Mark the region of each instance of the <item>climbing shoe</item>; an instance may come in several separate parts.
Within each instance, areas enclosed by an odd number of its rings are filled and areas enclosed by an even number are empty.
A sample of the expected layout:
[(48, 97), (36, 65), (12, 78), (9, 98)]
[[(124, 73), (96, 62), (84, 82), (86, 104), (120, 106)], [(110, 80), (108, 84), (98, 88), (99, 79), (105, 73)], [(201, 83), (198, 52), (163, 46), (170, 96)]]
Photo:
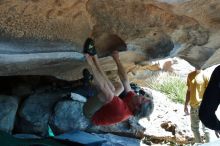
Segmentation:
[(84, 96), (88, 98), (89, 97), (91, 97), (95, 95), (95, 90), (92, 86), (93, 75), (90, 73), (88, 69), (84, 69), (83, 72), (83, 90), (85, 90), (87, 94), (86, 95), (88, 96)]
[(146, 92), (145, 94), (145, 91), (142, 89), (139, 90), (139, 95), (141, 95), (145, 96)]
[(130, 83), (130, 85), (133, 91), (137, 94), (139, 94), (139, 90), (141, 89), (138, 85), (134, 83)]
[(83, 69), (83, 79), (84, 83), (91, 83), (93, 79), (93, 75), (90, 73), (88, 69)]
[(92, 56), (96, 55), (97, 54), (94, 43), (94, 40), (90, 38), (87, 38), (84, 44), (84, 48), (83, 53), (86, 53)]

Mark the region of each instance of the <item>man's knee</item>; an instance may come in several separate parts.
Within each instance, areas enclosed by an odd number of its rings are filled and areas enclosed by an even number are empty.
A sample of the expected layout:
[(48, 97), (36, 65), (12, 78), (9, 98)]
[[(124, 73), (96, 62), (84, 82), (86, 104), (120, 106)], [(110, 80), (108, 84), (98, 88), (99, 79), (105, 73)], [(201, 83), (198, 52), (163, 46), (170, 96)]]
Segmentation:
[(111, 92), (105, 91), (107, 92), (105, 92), (98, 94), (98, 99), (99, 97), (100, 101), (106, 104), (112, 101), (112, 100), (114, 96), (115, 95)]
[(124, 87), (122, 83), (120, 82), (115, 82), (113, 83), (115, 87), (115, 95), (118, 96), (124, 91)]
[(121, 91), (125, 90), (124, 89), (124, 87), (122, 83), (121, 82), (117, 82), (117, 88)]
[(91, 109), (90, 111), (87, 105), (88, 104), (84, 104), (83, 109), (83, 113), (86, 118), (91, 119), (91, 117), (93, 116), (93, 112), (92, 114)]
[(97, 111), (104, 105), (104, 103), (100, 101), (97, 97), (90, 97), (84, 105), (83, 108), (83, 112), (84, 116), (90, 119), (92, 118), (92, 117), (95, 113)]

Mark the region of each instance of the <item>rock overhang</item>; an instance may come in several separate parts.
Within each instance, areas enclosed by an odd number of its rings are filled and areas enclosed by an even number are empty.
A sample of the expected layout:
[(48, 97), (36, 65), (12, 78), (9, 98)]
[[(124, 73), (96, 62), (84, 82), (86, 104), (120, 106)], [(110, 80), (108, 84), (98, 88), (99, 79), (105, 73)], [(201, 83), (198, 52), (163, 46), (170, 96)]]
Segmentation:
[(62, 74), (63, 74), (83, 65), (85, 65), (85, 61), (84, 57), (82, 53), (76, 51), (75, 47), (71, 43), (54, 41), (32, 40), (18, 40), (15, 39), (11, 40), (1, 40), (0, 43), (0, 76), (26, 75), (49, 75), (62, 78)]

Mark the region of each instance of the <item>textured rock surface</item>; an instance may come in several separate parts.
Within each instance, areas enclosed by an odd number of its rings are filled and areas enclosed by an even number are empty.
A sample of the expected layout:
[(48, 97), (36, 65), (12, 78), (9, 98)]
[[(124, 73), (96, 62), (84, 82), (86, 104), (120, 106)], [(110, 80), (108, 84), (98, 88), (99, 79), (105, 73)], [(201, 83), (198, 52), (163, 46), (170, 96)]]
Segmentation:
[[(73, 45), (69, 43), (65, 42), (38, 41), (36, 40), (0, 40), (0, 76), (25, 75), (50, 75), (59, 78), (67, 80), (76, 80), (82, 78), (82, 70), (85, 68), (89, 68), (87, 64), (82, 53), (76, 52), (77, 48)], [(133, 62), (137, 62), (145, 59), (144, 55), (133, 52), (126, 51), (121, 53), (121, 59), (125, 64), (125, 66)], [(106, 71), (116, 69), (116, 67), (110, 56), (105, 58), (101, 59), (101, 64)], [(99, 50), (101, 55), (103, 53), (102, 50)]]
[(146, 58), (150, 59), (157, 58), (162, 58), (168, 56), (170, 56), (169, 55), (171, 51), (174, 47), (174, 45), (170, 37), (164, 33), (158, 32), (156, 32), (152, 34), (154, 35), (147, 36), (143, 38), (138, 38), (131, 41), (128, 45), (130, 50), (141, 53), (145, 54)]
[[(186, 44), (179, 55), (197, 65), (203, 64), (205, 60), (200, 60), (202, 58), (192, 58), (198, 51), (202, 54), (206, 54), (208, 50), (203, 47), (198, 49), (193, 46), (203, 46), (209, 41), (210, 30), (207, 26), (211, 26), (215, 25), (212, 30), (217, 27), (218, 21), (217, 22), (218, 16), (216, 13), (218, 11), (219, 1), (213, 0), (207, 5), (203, 5), (205, 1), (160, 1), (161, 2), (153, 1), (130, 0), (124, 1), (117, 0), (113, 1), (87, 0), (64, 1), (56, 0), (40, 1), (42, 0), (27, 1), (17, 0), (7, 0), (0, 3), (0, 29), (2, 37), (29, 39), (30, 37), (32, 39), (58, 41), (57, 40), (70, 42), (74, 45), (74, 50), (78, 52), (82, 52), (82, 47), (85, 39), (90, 35), (92, 36), (98, 41), (100, 35), (104, 33), (116, 34), (126, 41), (128, 43), (133, 43), (136, 49), (140, 48), (144, 56), (151, 58), (163, 57), (168, 55), (173, 46), (172, 43)], [(200, 8), (201, 5), (208, 12), (206, 13)], [(57, 48), (53, 48), (50, 52), (57, 51)], [(215, 49), (212, 45), (206, 48)], [(212, 51), (206, 58), (210, 57)], [(201, 12), (202, 14), (197, 17)], [(197, 64), (199, 60), (200, 64)]]
[(206, 62), (202, 67), (205, 68), (209, 67), (213, 65), (220, 64), (220, 59), (219, 61), (220, 55), (220, 49), (218, 49)]
[(36, 0), (27, 1), (19, 0), (20, 1), (14, 0), (8, 0), (4, 1), (1, 1), (0, 5), (1, 17), (0, 15), (1, 31), (1, 35), (6, 36), (11, 36), (21, 38), (36, 38), (40, 39), (61, 40), (73, 41), (76, 45), (82, 46), (83, 40), (85, 40), (89, 34), (91, 30), (90, 25), (90, 21), (88, 12), (86, 10), (86, 6), (87, 0), (73, 0), (75, 1), (70, 0), (66, 1), (56, 0), (46, 0), (48, 1)]
[(41, 93), (37, 93), (31, 96), (25, 100), (22, 106), (19, 110), (19, 118), (16, 124), (16, 129), (21, 132), (24, 133), (28, 133), (37, 134), (43, 136), (47, 136), (48, 134), (48, 123), (50, 116), (52, 113), (54, 104), (60, 99), (64, 97), (65, 95), (63, 92), (55, 91), (54, 92), (46, 93), (45, 92)]
[(218, 13), (220, 9), (219, 1), (217, 0), (210, 0), (209, 3), (205, 3), (208, 1), (202, 0), (189, 0), (188, 2), (182, 3), (177, 6), (174, 10), (180, 14), (182, 14), (186, 15), (190, 17), (194, 17), (196, 19), (204, 26), (205, 26), (211, 30), (216, 30), (220, 27), (219, 22), (219, 13)]
[(55, 133), (58, 134), (72, 131), (77, 130), (86, 130), (89, 125), (90, 124), (88, 119), (84, 116), (82, 110), (83, 104), (82, 102), (74, 101), (70, 99), (69, 100), (59, 101), (54, 108), (53, 116), (52, 114), (51, 117), (50, 124)]
[(68, 43), (55, 42), (45, 41), (33, 41), (15, 40), (11, 41), (7, 40), (8, 41), (1, 41), (0, 46), (0, 63), (1, 61), (0, 68), (0, 75), (3, 76), (8, 75), (6, 76), (13, 75), (41, 75), (64, 76), (64, 74), (84, 64), (85, 64), (84, 57), (81, 53), (75, 52), (74, 51), (75, 48)]
[(14, 127), (15, 117), (17, 111), (18, 105), (18, 98), (10, 96), (2, 95), (0, 95), (0, 129), (8, 133), (11, 133)]

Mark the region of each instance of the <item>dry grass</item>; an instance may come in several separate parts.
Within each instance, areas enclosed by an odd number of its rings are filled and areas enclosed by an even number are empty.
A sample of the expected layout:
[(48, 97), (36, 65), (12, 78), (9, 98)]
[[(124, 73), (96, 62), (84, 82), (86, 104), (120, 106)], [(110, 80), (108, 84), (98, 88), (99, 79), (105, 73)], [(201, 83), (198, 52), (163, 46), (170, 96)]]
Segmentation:
[(186, 83), (186, 79), (179, 76), (175, 74), (171, 73), (158, 71), (158, 72), (153, 71), (149, 71), (145, 70), (145, 72), (144, 72), (133, 74), (132, 73), (129, 75), (132, 82), (136, 83), (141, 86), (150, 88), (161, 92), (167, 95), (172, 101), (180, 103), (184, 103), (185, 99), (186, 92), (187, 88)]
[(149, 84), (151, 88), (152, 88), (161, 92), (167, 95), (172, 101), (180, 103), (184, 103), (185, 99), (186, 92), (187, 88), (185, 79), (184, 79), (177, 75), (169, 73), (165, 73), (158, 75), (156, 79), (154, 78), (150, 81), (151, 83)]

